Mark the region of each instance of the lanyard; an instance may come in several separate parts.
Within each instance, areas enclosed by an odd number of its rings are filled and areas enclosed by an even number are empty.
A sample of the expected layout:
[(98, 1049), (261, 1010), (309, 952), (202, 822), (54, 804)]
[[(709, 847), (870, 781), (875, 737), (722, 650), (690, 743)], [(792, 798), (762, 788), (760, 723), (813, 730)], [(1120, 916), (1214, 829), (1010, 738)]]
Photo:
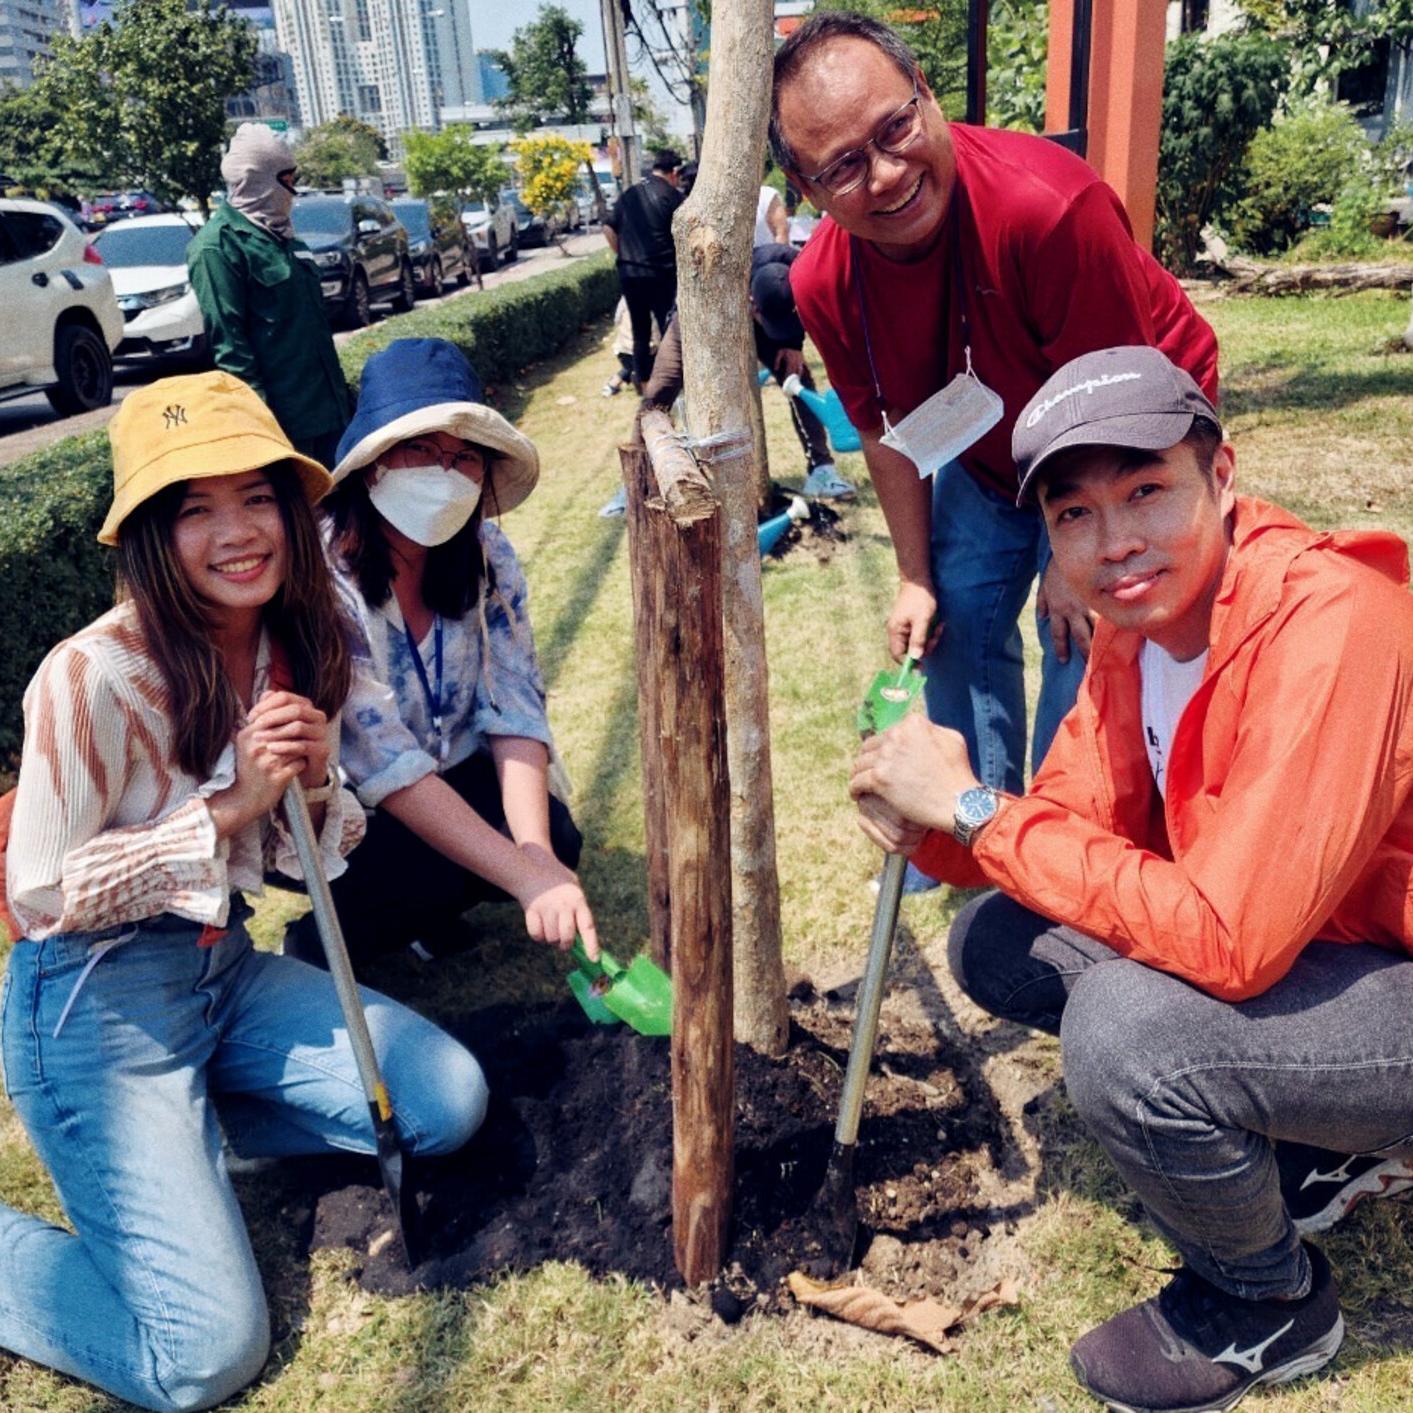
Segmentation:
[[(967, 374), (972, 372), (969, 319), (966, 304), (961, 252), (961, 222), (967, 203), (964, 189), (958, 176), (953, 187), (953, 230), (949, 232), (952, 249), (952, 266), (954, 297), (959, 316), (961, 338)], [(853, 278), (858, 301), (865, 349), (874, 386), (875, 396), (886, 423), (885, 401), (873, 350), (862, 272), (862, 246), (857, 237), (850, 235)]]
[(439, 613), (434, 617), (434, 659), (436, 678), (436, 689), (434, 694), (416, 641), (410, 629), (404, 626), (404, 631), (412, 660), (430, 712), (432, 726), (437, 736), (437, 751), (439, 763), (445, 763), (449, 752), (449, 744), (443, 732), (443, 623)]

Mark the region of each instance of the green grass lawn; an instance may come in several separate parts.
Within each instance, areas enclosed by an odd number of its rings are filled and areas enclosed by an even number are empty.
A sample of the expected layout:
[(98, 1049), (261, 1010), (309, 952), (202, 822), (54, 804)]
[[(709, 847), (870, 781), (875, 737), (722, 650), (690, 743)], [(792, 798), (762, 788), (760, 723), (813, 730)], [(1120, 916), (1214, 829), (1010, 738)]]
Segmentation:
[[(955, 902), (944, 891), (907, 903), (893, 1003), (919, 1005), (971, 1045), (1014, 1138), (990, 1188), (1010, 1220), (997, 1226), (1025, 1283), (1022, 1306), (984, 1318), (945, 1360), (799, 1313), (725, 1328), (687, 1302), (556, 1264), (475, 1292), (386, 1300), (365, 1295), (348, 1279), (349, 1254), (295, 1255), (284, 1214), (255, 1178), (240, 1181), (271, 1296), (278, 1347), (261, 1381), (229, 1407), (285, 1413), (317, 1408), (405, 1413), (478, 1407), (504, 1413), (602, 1409), (1049, 1409), (1090, 1407), (1067, 1372), (1067, 1345), (1088, 1326), (1157, 1288), (1172, 1252), (1135, 1219), (1135, 1209), (1096, 1148), (1080, 1133), (1059, 1085), (1056, 1044), (978, 1015), (945, 976), (944, 940)], [(624, 522), (595, 514), (618, 484), (617, 444), (631, 421), (630, 399), (598, 396), (614, 364), (599, 327), (498, 397), (540, 447), (545, 472), (535, 496), (504, 523), (525, 565), (553, 723), (576, 788), (576, 815), (587, 839), (582, 873), (608, 944), (629, 954), (645, 941), (635, 675)], [(867, 489), (843, 517), (851, 538), (821, 561), (800, 552), (765, 570), (779, 870), (787, 963), (820, 977), (856, 975), (866, 950), (878, 856), (857, 829), (844, 790), (857, 698), (884, 658), (882, 625), (895, 585), (890, 549), (877, 503)], [(1225, 401), (1243, 490), (1281, 501), (1319, 526), (1381, 526), (1413, 535), (1413, 358), (1385, 351), (1407, 322), (1407, 298), (1371, 296), (1203, 303), (1222, 340)], [(1331, 1372), (1247, 1405), (1280, 1410), (1407, 1408), (1413, 1368), (1413, 1261), (1404, 1209), (1387, 1204), (1363, 1210), (1327, 1243), (1344, 1290), (1350, 1338)], [(434, 1016), (483, 1002), (558, 994), (562, 964), (524, 939), (517, 911), (501, 907), (476, 914), (482, 950), (432, 970), (390, 965), (377, 979)], [(85, 1388), (0, 1355), (0, 1409), (97, 1413), (120, 1406)], [(0, 1200), (58, 1218), (52, 1190), (8, 1107), (0, 1107)], [(782, 396), (764, 392), (776, 479), (796, 483), (802, 468)], [(268, 946), (297, 901), (273, 894), (260, 905), (258, 932)], [(860, 459), (844, 457), (840, 472), (863, 485)]]

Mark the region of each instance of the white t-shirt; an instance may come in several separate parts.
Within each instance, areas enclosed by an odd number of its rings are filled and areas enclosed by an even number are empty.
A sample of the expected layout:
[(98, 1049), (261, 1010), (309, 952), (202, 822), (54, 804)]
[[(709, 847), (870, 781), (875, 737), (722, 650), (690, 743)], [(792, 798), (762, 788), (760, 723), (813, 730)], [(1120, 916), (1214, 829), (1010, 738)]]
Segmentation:
[(1145, 745), (1157, 787), (1165, 799), (1166, 772), (1173, 734), (1181, 714), (1201, 683), (1208, 657), (1206, 650), (1191, 660), (1180, 662), (1151, 641), (1145, 641), (1140, 652), (1141, 710)]
[(772, 187), (763, 185), (758, 195), (757, 213), (753, 237), (753, 248), (768, 244), (776, 243), (777, 238), (766, 221), (766, 214), (773, 202), (779, 198), (779, 193)]

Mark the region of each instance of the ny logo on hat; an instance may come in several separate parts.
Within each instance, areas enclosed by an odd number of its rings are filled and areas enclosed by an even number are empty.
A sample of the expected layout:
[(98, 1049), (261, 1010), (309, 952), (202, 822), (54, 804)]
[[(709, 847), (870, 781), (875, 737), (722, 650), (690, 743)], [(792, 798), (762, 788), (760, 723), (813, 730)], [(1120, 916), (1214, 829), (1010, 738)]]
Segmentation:
[(188, 424), (185, 408), (179, 405), (173, 404), (164, 409), (163, 414), (166, 429), (171, 429), (176, 426)]

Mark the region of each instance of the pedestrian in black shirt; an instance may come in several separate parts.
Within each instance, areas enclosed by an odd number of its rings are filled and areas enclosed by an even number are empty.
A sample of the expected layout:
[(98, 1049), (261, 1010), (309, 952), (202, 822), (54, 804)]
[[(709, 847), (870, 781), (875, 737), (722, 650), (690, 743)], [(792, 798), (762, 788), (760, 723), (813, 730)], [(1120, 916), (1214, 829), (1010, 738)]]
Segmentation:
[(652, 364), (651, 343), (653, 318), (664, 329), (676, 298), (676, 258), (671, 226), (673, 215), (684, 198), (679, 188), (682, 158), (670, 149), (657, 152), (650, 177), (628, 188), (605, 223), (605, 236), (616, 254), (622, 292), (630, 314), (633, 329), (635, 386), (640, 390), (650, 373)]

